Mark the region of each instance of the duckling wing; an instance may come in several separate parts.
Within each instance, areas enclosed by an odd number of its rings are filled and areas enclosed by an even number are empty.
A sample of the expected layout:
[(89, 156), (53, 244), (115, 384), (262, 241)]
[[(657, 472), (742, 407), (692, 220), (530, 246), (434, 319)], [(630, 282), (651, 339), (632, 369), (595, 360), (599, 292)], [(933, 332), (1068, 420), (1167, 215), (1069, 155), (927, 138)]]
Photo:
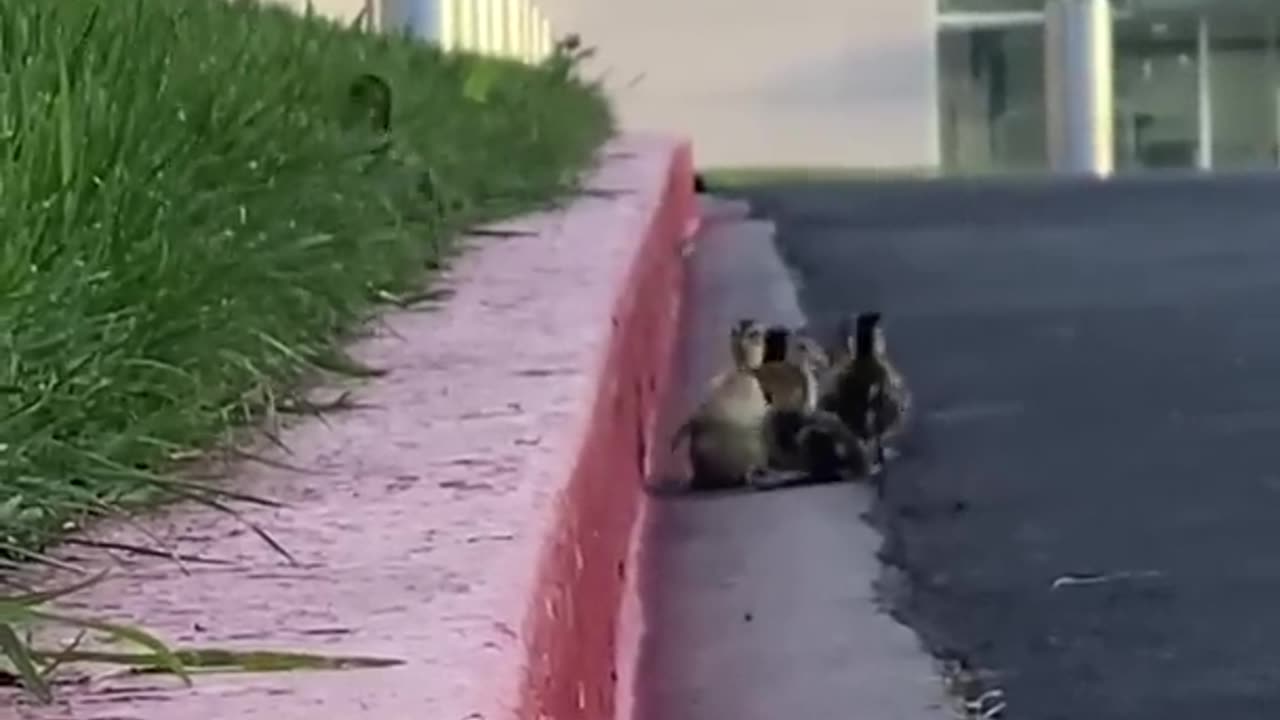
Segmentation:
[(880, 410), (883, 417), (882, 426), (883, 430), (891, 433), (896, 431), (907, 421), (913, 406), (913, 396), (903, 376), (894, 366), (885, 363), (886, 375), (884, 383)]

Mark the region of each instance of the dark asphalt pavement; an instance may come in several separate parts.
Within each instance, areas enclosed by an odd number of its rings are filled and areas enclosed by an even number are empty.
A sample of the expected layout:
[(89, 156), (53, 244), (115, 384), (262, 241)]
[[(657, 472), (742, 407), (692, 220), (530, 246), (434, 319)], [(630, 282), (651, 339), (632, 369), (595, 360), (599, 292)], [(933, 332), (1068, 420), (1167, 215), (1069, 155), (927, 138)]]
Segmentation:
[[(920, 412), (915, 432), (889, 477), (886, 554), (912, 581), (898, 608), (935, 650), (993, 673), (990, 684), (1004, 690), (1011, 720), (1268, 720), (1280, 714), (1280, 181), (1261, 176), (1206, 180), (1184, 177), (1098, 183), (1035, 181), (851, 183), (762, 188), (751, 193), (758, 212), (780, 223), (779, 246), (799, 281), (801, 305), (816, 329), (829, 329), (842, 312), (873, 306), (884, 311), (892, 348), (915, 390)], [(1102, 582), (1053, 585), (1064, 575), (1101, 573)]]

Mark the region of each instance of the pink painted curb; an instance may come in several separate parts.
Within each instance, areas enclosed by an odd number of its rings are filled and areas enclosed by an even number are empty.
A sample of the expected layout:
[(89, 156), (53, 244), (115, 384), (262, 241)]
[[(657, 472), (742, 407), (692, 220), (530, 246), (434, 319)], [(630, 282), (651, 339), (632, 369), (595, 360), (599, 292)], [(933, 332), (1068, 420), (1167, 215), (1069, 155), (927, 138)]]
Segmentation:
[[(103, 677), (63, 690), (56, 706), (34, 707), (13, 693), (0, 693), (0, 718), (13, 706), (22, 720), (351, 720), (611, 720), (618, 705), (618, 676), (634, 658), (634, 647), (619, 647), (618, 614), (632, 569), (627, 564), (636, 518), (644, 511), (643, 479), (656, 411), (666, 387), (683, 287), (681, 244), (697, 223), (690, 152), (684, 141), (634, 134), (613, 142), (588, 186), (619, 194), (578, 199), (569, 208), (506, 222), (536, 235), (485, 241), (458, 259), (448, 279), (456, 294), (439, 309), (390, 313), (352, 353), (389, 374), (355, 387), (355, 399), (371, 406), (296, 424), (280, 433), (291, 452), (258, 451), (304, 472), (256, 463), (239, 467), (230, 487), (288, 502), (287, 509), (245, 508), (244, 516), (269, 530), (299, 561), (288, 566), (234, 519), (182, 504), (168, 508), (143, 523), (176, 551), (220, 561), (187, 564), (188, 575), (169, 560), (64, 549), (57, 554), (90, 565), (116, 564), (112, 577), (60, 607), (138, 623), (181, 645), (289, 650), (400, 658), (404, 665), (378, 670), (199, 676), (193, 689), (166, 677)], [(90, 531), (95, 540), (146, 542), (138, 527), (106, 521)]]
[(590, 421), (566, 495), (557, 534), (545, 562), (540, 609), (536, 602), (530, 619), (533, 654), (521, 719), (600, 720), (616, 717), (619, 670), (614, 663), (633, 664), (635, 648), (618, 648), (619, 614), (629, 574), (639, 570), (628, 566), (633, 535), (646, 496), (643, 491), (658, 410), (666, 392), (684, 284), (684, 265), (680, 245), (696, 231), (698, 214), (693, 193), (692, 160), (688, 144), (674, 146), (664, 189), (646, 232), (638, 238), (628, 277), (613, 306), (611, 340), (597, 378), (598, 389)]

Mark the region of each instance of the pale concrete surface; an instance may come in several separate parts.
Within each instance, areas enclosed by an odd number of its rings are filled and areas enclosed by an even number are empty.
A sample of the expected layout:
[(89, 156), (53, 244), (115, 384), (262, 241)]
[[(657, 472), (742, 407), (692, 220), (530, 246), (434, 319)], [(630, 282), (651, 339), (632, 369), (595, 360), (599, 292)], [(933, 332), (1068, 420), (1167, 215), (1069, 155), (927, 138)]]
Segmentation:
[[(169, 677), (117, 677), (65, 688), (54, 706), (34, 707), (8, 689), (0, 692), (0, 716), (32, 720), (300, 720), (509, 718), (514, 713), (530, 652), (531, 615), (551, 610), (533, 602), (544, 546), (560, 518), (557, 510), (583, 443), (613, 327), (610, 316), (665, 189), (676, 143), (657, 137), (630, 137), (616, 143), (590, 185), (623, 191), (617, 198), (581, 198), (563, 211), (517, 219), (508, 225), (534, 234), (484, 242), (458, 259), (443, 284), (455, 292), (442, 306), (388, 313), (352, 351), (357, 358), (389, 374), (351, 388), (361, 407), (299, 422), (278, 434), (291, 453), (268, 447), (259, 452), (298, 469), (247, 463), (223, 487), (286, 502), (286, 508), (241, 507), (244, 517), (269, 531), (298, 561), (290, 566), (236, 519), (188, 504), (169, 507), (142, 522), (174, 551), (218, 562), (188, 563), (189, 575), (167, 558), (109, 556), (74, 547), (55, 554), (91, 568), (114, 565), (109, 579), (56, 605), (96, 617), (141, 624), (180, 646), (292, 651), (398, 658), (406, 664), (388, 669), (327, 672), (200, 675), (191, 690)], [(151, 545), (134, 524), (102, 523), (87, 532), (92, 539)]]
[[(643, 582), (647, 625), (640, 676), (638, 720), (846, 720), (855, 717), (879, 720), (916, 720), (954, 718), (933, 663), (912, 632), (878, 609), (873, 587), (882, 569), (875, 555), (882, 539), (860, 516), (871, 507), (872, 495), (863, 485), (841, 484), (754, 494), (715, 494), (651, 500)], [(721, 339), (735, 318), (748, 314), (768, 322), (803, 323), (794, 288), (773, 246), (771, 223), (733, 219), (735, 207), (715, 206), (693, 254), (685, 323), (689, 342), (673, 408), (687, 409), (712, 373), (729, 361)]]
[(608, 73), (606, 80), (624, 126), (634, 128), (669, 128), (691, 136), (699, 166), (773, 165), (899, 167), (937, 167), (938, 161), (935, 0), (698, 0), (646, 0), (642, 2), (601, 2), (597, 0), (543, 0), (541, 4), (558, 32), (579, 32), (586, 44), (598, 46), (600, 54), (589, 70)]

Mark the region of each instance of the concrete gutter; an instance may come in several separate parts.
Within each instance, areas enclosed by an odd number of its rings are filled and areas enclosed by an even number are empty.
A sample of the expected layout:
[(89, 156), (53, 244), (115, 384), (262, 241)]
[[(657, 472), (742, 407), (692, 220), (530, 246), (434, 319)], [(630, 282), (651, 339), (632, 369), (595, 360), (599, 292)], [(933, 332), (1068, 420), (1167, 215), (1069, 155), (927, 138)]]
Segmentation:
[[(718, 493), (660, 499), (651, 504), (645, 538), (643, 584), (647, 626), (638, 682), (641, 718), (668, 720), (848, 720), (949, 720), (958, 716), (939, 669), (914, 632), (883, 611), (879, 588), (884, 570), (877, 556), (883, 538), (864, 519), (875, 499), (868, 486), (847, 483), (760, 493)], [(704, 228), (693, 247), (686, 291), (685, 346), (662, 427), (673, 428), (699, 398), (708, 379), (730, 361), (723, 339), (732, 321), (743, 316), (795, 326), (805, 324), (794, 281), (775, 248), (773, 222), (749, 219), (745, 203), (709, 201), (704, 210)], [(676, 457), (663, 463), (684, 471)]]

